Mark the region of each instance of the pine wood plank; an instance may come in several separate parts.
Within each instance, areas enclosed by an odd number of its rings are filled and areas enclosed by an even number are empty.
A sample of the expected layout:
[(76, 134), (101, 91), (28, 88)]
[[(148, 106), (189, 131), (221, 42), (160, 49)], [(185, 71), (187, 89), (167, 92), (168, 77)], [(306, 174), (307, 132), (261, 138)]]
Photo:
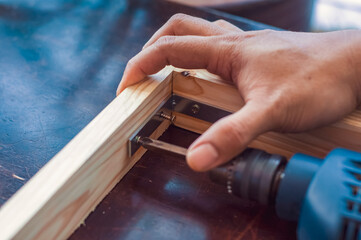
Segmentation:
[[(168, 67), (156, 75), (149, 77), (149, 79), (127, 89), (114, 100), (110, 104), (46, 165), (0, 209), (0, 239), (63, 239), (68, 237), (114, 186), (129, 170), (146, 150), (140, 148), (134, 156), (129, 159), (127, 145), (128, 139), (133, 133), (171, 93), (171, 68)], [(153, 137), (158, 138), (168, 126), (167, 120), (153, 133)]]
[(205, 70), (185, 70), (190, 75), (184, 76), (184, 70), (180, 69), (174, 69), (176, 70), (173, 75), (173, 93), (178, 95), (192, 100), (197, 101), (219, 108), (223, 109), (227, 111), (234, 112), (241, 108), (245, 103), (232, 83), (224, 81), (217, 76), (208, 72)]
[(212, 123), (195, 118), (192, 117), (181, 113), (176, 112), (172, 112), (172, 115), (175, 116), (175, 119), (173, 123), (176, 126), (187, 130), (193, 132), (200, 134), (201, 134), (207, 130), (212, 124)]
[[(361, 111), (357, 110), (342, 120), (331, 125), (316, 129), (308, 132), (293, 134), (285, 134), (270, 132), (262, 135), (249, 145), (251, 147), (262, 149), (271, 153), (281, 154), (287, 157), (291, 157), (294, 153), (299, 152), (320, 157), (324, 157), (331, 150), (337, 147), (342, 147), (357, 151), (361, 151)], [(204, 70), (186, 70), (189, 74), (184, 74), (185, 69), (177, 69), (173, 76), (173, 92), (181, 96), (232, 112), (236, 111), (242, 107), (244, 103), (235, 86)], [(181, 115), (176, 118), (175, 125), (197, 133), (203, 133), (211, 124), (185, 115)]]

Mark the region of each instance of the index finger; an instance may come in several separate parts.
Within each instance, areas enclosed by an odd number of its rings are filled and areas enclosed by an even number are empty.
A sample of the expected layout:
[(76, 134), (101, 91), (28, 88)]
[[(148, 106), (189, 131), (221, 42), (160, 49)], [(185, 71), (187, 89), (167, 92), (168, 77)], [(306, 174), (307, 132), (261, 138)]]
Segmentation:
[(222, 34), (226, 31), (217, 24), (215, 24), (203, 19), (183, 14), (175, 14), (156, 32), (153, 35), (149, 40), (144, 46), (143, 49), (150, 46), (152, 44), (157, 41), (160, 37), (165, 36), (179, 36), (190, 35), (205, 36), (209, 36)]
[(221, 44), (226, 41), (218, 41), (217, 37), (184, 36), (166, 36), (160, 38), (157, 42), (153, 44), (139, 53), (128, 62), (123, 77), (117, 90), (117, 95), (127, 87), (140, 81), (148, 75), (154, 74), (159, 71), (167, 65), (172, 65), (176, 67), (194, 69), (207, 69), (209, 72), (217, 74), (227, 79), (227, 74), (226, 72), (230, 70), (230, 65), (228, 64), (227, 49)]

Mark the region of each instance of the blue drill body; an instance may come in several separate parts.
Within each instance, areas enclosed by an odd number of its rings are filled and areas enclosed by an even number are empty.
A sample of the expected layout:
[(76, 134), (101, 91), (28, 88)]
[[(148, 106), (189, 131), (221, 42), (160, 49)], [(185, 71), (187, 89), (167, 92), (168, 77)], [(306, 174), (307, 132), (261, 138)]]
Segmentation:
[(361, 153), (356, 152), (344, 149), (335, 149), (329, 153), (327, 157), (323, 160), (302, 154), (297, 154), (292, 157), (284, 170), (282, 178), (278, 187), (275, 203), (275, 207), (279, 217), (290, 220), (298, 220), (298, 229), (297, 235), (299, 240), (314, 239), (361, 239)]

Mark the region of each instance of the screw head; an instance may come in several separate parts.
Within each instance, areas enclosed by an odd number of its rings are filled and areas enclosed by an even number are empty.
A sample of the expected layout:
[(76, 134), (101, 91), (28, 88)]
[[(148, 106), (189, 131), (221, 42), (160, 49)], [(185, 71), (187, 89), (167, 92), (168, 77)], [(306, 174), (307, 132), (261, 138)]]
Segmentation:
[(180, 73), (182, 74), (182, 75), (186, 77), (190, 75), (190, 72), (188, 71), (184, 71)]
[(135, 142), (138, 143), (139, 143), (140, 139), (140, 136), (136, 136), (135, 138)]
[(199, 110), (200, 110), (200, 106), (198, 104), (194, 104), (191, 109), (191, 110), (193, 114), (198, 114)]

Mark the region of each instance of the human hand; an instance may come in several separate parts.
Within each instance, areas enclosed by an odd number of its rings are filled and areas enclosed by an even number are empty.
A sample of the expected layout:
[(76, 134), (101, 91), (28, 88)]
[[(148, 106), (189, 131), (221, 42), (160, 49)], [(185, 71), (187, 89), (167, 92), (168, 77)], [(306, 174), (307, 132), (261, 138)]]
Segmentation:
[(297, 132), (312, 129), (338, 120), (355, 109), (360, 102), (361, 60), (361, 32), (356, 30), (322, 33), (301, 33), (265, 30), (244, 32), (228, 22), (223, 21), (209, 22), (205, 20), (180, 14), (174, 16), (161, 28), (153, 36), (139, 53), (129, 61), (117, 91), (117, 95), (128, 86), (141, 80), (147, 75), (156, 73), (168, 64), (181, 68), (198, 69), (203, 68), (235, 84), (245, 103), (244, 107), (235, 113), (216, 122), (189, 147), (186, 160), (192, 169), (199, 171), (208, 170), (229, 160), (241, 152), (257, 136), (268, 131)]

